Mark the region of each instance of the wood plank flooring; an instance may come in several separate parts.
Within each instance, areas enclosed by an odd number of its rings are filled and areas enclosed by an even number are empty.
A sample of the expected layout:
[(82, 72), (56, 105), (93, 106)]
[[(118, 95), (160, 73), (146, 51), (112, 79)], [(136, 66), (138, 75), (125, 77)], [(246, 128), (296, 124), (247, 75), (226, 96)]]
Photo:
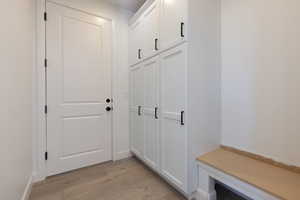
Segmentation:
[(51, 177), (42, 182), (34, 184), (30, 200), (184, 200), (185, 198), (167, 184), (157, 175), (146, 167), (139, 161), (133, 158), (112, 163), (114, 162), (111, 162), (90, 167)]

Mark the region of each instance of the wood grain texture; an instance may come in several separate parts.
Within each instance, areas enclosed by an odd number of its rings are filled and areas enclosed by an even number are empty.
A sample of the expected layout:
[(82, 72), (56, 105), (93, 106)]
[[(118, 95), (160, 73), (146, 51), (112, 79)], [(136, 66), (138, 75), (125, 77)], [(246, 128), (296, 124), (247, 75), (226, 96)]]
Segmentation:
[(254, 159), (270, 164), (287, 170), (298, 173), (300, 174), (300, 167), (296, 166), (287, 165), (287, 164), (280, 162), (274, 160), (263, 156), (259, 155), (244, 151), (231, 147), (222, 145), (221, 148), (223, 148), (225, 150), (240, 154), (248, 157)]
[(206, 154), (198, 158), (198, 162), (199, 161), (234, 177), (258, 188), (274, 196), (284, 200), (299, 200), (300, 194), (300, 174), (263, 162), (231, 151), (229, 151), (223, 148), (220, 148), (212, 152)]
[(113, 163), (111, 162), (86, 168), (56, 176), (51, 177), (42, 182), (34, 184), (30, 200), (182, 200), (186, 199), (182, 196), (166, 183), (159, 177), (139, 161), (135, 159), (128, 159)]

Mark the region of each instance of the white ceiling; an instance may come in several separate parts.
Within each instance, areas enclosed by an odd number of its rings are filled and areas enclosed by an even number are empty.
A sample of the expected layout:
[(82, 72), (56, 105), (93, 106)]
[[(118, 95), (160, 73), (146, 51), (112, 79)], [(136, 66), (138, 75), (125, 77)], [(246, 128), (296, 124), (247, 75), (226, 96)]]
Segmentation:
[(119, 6), (121, 7), (132, 11), (135, 12), (143, 5), (146, 0), (106, 0), (106, 1)]

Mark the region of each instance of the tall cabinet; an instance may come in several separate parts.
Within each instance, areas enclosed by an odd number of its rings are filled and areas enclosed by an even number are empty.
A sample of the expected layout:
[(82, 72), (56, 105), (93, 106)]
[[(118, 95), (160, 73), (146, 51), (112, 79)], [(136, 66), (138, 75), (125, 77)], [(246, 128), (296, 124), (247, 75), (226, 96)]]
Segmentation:
[(198, 179), (196, 157), (217, 147), (220, 142), (220, 54), (220, 0), (148, 0), (144, 5), (133, 17), (130, 21), (130, 42), (129, 46), (130, 58), (130, 112), (131, 152), (186, 196), (191, 197), (196, 188)]

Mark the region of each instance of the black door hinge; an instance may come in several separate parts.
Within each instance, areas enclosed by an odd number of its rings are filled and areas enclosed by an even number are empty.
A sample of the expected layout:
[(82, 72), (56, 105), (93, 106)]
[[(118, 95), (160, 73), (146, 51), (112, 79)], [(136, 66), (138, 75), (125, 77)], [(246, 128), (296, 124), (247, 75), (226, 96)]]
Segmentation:
[(45, 159), (47, 162), (48, 158), (48, 152), (45, 152)]
[(46, 58), (44, 61), (44, 66), (47, 67), (48, 65), (48, 60)]
[(48, 112), (48, 108), (46, 104), (44, 108), (44, 113), (47, 114)]
[(47, 12), (44, 12), (44, 21), (47, 21)]

